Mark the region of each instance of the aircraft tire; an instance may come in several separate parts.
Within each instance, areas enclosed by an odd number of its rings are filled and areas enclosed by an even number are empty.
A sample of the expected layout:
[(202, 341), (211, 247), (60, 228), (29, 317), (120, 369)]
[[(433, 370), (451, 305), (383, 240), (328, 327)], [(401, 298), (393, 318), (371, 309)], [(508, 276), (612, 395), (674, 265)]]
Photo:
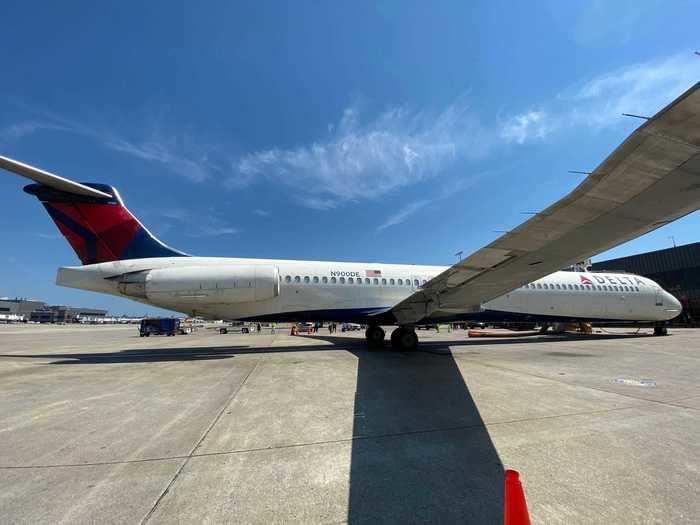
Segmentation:
[(385, 332), (380, 326), (376, 325), (370, 325), (366, 330), (365, 336), (368, 344), (373, 347), (378, 347), (383, 346), (384, 341), (385, 337)]
[(391, 340), (392, 345), (396, 350), (407, 351), (411, 351), (416, 349), (418, 344), (418, 337), (413, 329), (400, 327), (392, 331)]

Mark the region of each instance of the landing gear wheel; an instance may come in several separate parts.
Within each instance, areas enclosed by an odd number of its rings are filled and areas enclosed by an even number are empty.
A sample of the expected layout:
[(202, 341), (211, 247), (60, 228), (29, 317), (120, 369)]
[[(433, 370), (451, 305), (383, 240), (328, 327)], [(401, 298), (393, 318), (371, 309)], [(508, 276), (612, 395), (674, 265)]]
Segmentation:
[(393, 347), (400, 350), (407, 351), (415, 350), (417, 348), (418, 340), (416, 333), (413, 329), (400, 327), (392, 331), (391, 342)]
[(384, 330), (380, 326), (374, 325), (370, 325), (366, 330), (366, 337), (367, 343), (371, 346), (375, 347), (379, 347), (383, 345), (385, 334)]
[(657, 326), (655, 327), (654, 328), (654, 336), (664, 336), (668, 335), (667, 328), (664, 326)]

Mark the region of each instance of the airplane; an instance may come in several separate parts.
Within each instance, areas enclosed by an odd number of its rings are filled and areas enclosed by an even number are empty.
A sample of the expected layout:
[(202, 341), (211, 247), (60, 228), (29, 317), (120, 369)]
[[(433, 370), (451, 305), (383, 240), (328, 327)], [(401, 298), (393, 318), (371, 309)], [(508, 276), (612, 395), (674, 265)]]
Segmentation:
[(117, 190), (106, 184), (76, 182), (2, 156), (0, 167), (35, 181), (23, 189), (40, 200), (83, 264), (59, 268), (56, 281), (58, 285), (115, 295), (155, 306), (205, 318), (264, 322), (345, 321), (367, 325), (366, 338), (371, 347), (382, 347), (386, 336), (382, 326), (395, 326), (390, 339), (393, 347), (410, 351), (418, 346), (415, 326), (456, 321), (621, 322), (655, 322), (655, 334), (665, 334), (665, 322), (682, 313), (679, 301), (650, 279), (633, 274), (559, 271), (569, 266), (667, 224), (700, 208), (700, 81), (641, 125), (569, 194), (509, 232), (450, 267), (393, 264), (202, 257), (188, 255), (161, 242), (126, 208)]

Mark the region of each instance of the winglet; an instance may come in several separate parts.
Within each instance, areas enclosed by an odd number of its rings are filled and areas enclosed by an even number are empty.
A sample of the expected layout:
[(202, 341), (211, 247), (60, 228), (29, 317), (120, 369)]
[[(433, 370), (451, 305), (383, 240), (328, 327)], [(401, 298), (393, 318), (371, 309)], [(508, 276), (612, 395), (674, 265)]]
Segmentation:
[(73, 194), (92, 197), (107, 198), (111, 198), (112, 195), (42, 170), (6, 157), (0, 156), (0, 167), (44, 185), (50, 187)]

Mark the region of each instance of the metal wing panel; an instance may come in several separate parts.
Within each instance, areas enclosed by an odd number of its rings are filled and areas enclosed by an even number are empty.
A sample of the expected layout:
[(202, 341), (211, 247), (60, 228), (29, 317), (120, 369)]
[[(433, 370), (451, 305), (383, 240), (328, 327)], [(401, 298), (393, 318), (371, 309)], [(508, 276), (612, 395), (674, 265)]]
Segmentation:
[(399, 323), (411, 323), (437, 312), (477, 312), (482, 303), (500, 296), (511, 290), (653, 230), (700, 208), (700, 82), (635, 131), (591, 174), (573, 191), (545, 210), (437, 276), (410, 297), (395, 306), (392, 310)]

